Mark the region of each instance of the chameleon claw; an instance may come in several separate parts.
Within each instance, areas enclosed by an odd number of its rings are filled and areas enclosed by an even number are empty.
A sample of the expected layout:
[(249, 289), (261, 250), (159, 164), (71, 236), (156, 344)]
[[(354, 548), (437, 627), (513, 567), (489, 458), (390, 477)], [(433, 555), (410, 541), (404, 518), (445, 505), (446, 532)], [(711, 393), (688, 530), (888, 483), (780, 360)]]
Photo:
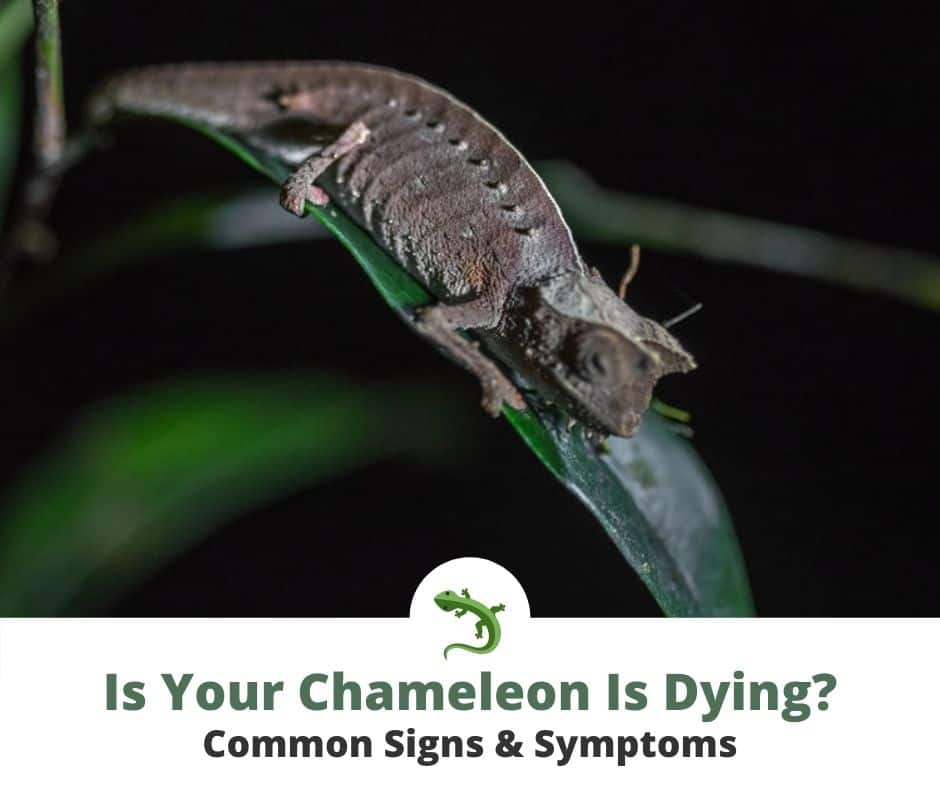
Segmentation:
[(513, 385), (504, 379), (493, 378), (482, 380), (483, 393), (481, 401), (482, 408), (492, 417), (498, 417), (502, 412), (504, 403), (515, 410), (525, 410), (527, 406), (525, 401)]
[(490, 608), (491, 612), (496, 613), (503, 612), (506, 608), (505, 604), (501, 603), (497, 605)]
[(461, 592), (464, 597), (469, 599), (471, 596), (467, 588), (463, 588)]
[(455, 613), (455, 617), (459, 618), (465, 615), (468, 611), (467, 609), (463, 609), (456, 612)]
[(303, 177), (296, 178), (292, 177), (285, 182), (281, 191), (280, 200), (282, 207), (299, 217), (303, 217), (305, 210), (305, 203), (308, 201), (317, 206), (326, 206), (329, 202), (329, 197), (324, 190), (312, 183), (307, 182)]

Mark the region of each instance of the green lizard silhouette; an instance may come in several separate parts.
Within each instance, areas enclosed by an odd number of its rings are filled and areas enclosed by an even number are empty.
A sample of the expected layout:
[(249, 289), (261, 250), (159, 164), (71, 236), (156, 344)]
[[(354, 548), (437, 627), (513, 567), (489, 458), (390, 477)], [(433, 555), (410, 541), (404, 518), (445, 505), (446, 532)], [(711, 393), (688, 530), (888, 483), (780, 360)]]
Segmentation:
[(476, 638), (482, 638), (482, 632), (485, 627), (488, 634), (487, 642), (481, 646), (476, 646), (457, 642), (449, 644), (443, 651), (445, 660), (452, 649), (461, 649), (480, 654), (493, 651), (499, 643), (501, 635), (501, 628), (495, 614), (506, 610), (504, 603), (491, 607), (471, 598), (468, 589), (463, 589), (460, 596), (449, 590), (440, 593), (435, 596), (435, 603), (445, 612), (456, 610), (455, 616), (459, 618), (470, 612), (478, 617), (476, 624)]

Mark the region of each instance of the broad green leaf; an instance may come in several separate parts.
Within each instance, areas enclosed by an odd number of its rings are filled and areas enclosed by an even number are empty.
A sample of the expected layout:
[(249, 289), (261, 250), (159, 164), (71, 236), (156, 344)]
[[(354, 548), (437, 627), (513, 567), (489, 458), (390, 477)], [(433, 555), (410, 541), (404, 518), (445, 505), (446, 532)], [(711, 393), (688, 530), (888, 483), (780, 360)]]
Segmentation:
[(444, 461), (463, 445), (452, 401), (417, 387), (383, 386), (358, 387), (319, 377), (266, 376), (193, 377), (157, 386), (104, 403), (82, 416), (66, 441), (35, 463), (10, 497), (0, 503), (0, 616), (50, 615), (103, 602), (202, 538), (214, 527), (230, 517), (304, 487), (334, 478), (379, 459), (400, 455)]
[[(505, 410), (509, 420), (540, 459), (592, 511), (624, 556), (653, 594), (663, 611), (670, 615), (751, 615), (753, 610), (743, 565), (730, 521), (715, 485), (688, 445), (653, 414), (648, 414), (646, 427), (631, 441), (610, 439), (610, 454), (601, 454), (576, 431), (571, 433), (558, 426), (561, 417), (529, 393), (530, 409), (521, 413)], [(322, 209), (308, 204), (306, 208), (340, 240), (358, 261), (387, 303), (410, 324), (414, 308), (431, 302), (430, 295), (359, 227), (333, 204)], [(233, 137), (208, 128), (194, 126), (278, 184), (287, 176), (287, 168)]]
[(586, 173), (567, 161), (540, 162), (538, 169), (555, 196), (576, 237), (621, 245), (640, 243), (649, 247), (820, 279), (861, 290), (880, 292), (923, 307), (940, 310), (940, 258), (910, 250), (840, 237), (810, 229), (710, 210), (640, 195), (620, 193), (600, 187)]
[(567, 430), (564, 418), (530, 398), (530, 408), (523, 412), (507, 411), (508, 418), (550, 471), (591, 510), (613, 541), (641, 577), (667, 615), (745, 615), (753, 612), (748, 582), (728, 511), (708, 470), (687, 441), (677, 436), (670, 423), (655, 413), (646, 413), (639, 433), (632, 439), (609, 437), (604, 453), (598, 453), (580, 430)]

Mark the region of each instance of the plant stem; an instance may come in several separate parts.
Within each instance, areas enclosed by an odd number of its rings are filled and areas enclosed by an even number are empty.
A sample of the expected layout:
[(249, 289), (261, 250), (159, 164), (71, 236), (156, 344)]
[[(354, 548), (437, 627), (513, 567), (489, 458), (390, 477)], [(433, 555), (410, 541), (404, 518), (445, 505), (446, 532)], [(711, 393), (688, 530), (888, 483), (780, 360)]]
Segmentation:
[(34, 0), (34, 10), (36, 22), (36, 96), (37, 100), (34, 147), (40, 171), (46, 171), (60, 163), (65, 148), (66, 130), (58, 0)]
[(922, 307), (940, 311), (940, 259), (925, 253), (831, 235), (820, 231), (686, 205), (665, 200), (604, 189), (574, 165), (562, 161), (540, 162), (539, 169), (577, 236), (587, 240), (627, 245), (638, 242), (645, 246), (726, 262), (749, 265), (820, 279), (862, 290), (880, 292)]

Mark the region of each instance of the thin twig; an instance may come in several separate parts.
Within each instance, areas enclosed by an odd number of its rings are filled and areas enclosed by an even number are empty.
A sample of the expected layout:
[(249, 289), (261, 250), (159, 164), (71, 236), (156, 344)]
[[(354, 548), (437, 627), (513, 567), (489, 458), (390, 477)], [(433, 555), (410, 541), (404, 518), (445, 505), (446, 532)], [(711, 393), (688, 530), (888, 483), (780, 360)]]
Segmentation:
[(662, 326), (667, 329), (670, 329), (698, 312), (703, 308), (703, 302), (698, 302), (674, 317), (663, 321)]
[(622, 277), (618, 289), (618, 295), (621, 300), (625, 300), (627, 289), (629, 285), (636, 276), (640, 262), (640, 245), (633, 243), (630, 248), (630, 260), (628, 268)]

